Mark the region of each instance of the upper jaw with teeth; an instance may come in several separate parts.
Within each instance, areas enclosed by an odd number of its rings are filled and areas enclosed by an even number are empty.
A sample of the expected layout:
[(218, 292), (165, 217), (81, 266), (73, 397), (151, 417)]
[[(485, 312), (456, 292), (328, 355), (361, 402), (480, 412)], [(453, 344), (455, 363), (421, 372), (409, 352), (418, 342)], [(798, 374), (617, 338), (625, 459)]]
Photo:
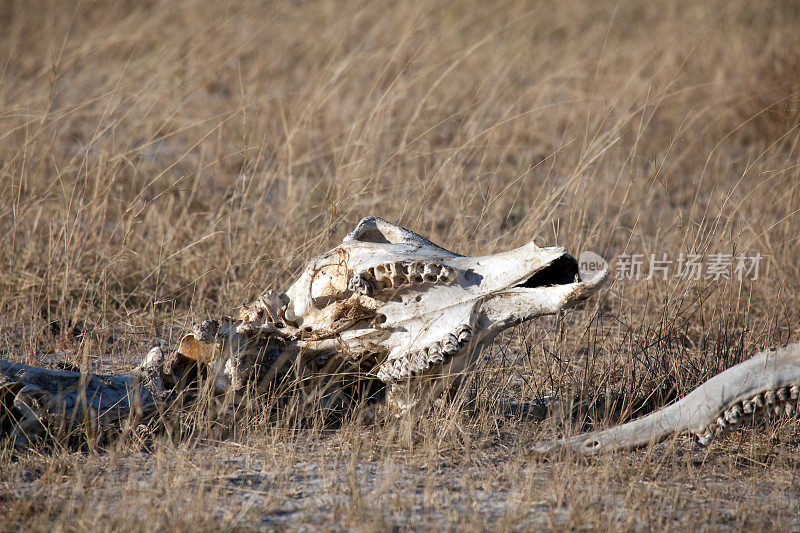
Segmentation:
[[(373, 360), (373, 374), (386, 383), (402, 382), (421, 375), (434, 375), (455, 360), (464, 359), (459, 366), (466, 364), (481, 346), (502, 330), (530, 319), (569, 308), (597, 291), (608, 273), (604, 270), (589, 280), (580, 280), (576, 261), (562, 247), (542, 248), (531, 242), (514, 250), (481, 257), (465, 257), (440, 247), (417, 234), (376, 217), (369, 217), (362, 220), (340, 245), (310, 261), (297, 281), (280, 297), (274, 297), (266, 306), (273, 323), (292, 333), (301, 348), (311, 353), (340, 354), (352, 361)], [(246, 318), (240, 328), (250, 327)]]

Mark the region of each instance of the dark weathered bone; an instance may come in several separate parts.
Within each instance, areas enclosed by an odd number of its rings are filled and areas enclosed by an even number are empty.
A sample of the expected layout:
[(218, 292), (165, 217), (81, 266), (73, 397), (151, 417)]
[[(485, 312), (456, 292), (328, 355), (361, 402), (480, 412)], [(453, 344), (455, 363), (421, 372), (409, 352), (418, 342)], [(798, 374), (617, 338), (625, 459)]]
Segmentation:
[(48, 431), (69, 432), (78, 426), (86, 426), (85, 431), (97, 434), (106, 425), (118, 425), (124, 421), (133, 426), (154, 413), (167, 394), (159, 370), (163, 362), (163, 354), (159, 348), (155, 348), (148, 353), (140, 366), (133, 374), (117, 376), (101, 376), (69, 371), (45, 369), (0, 360), (0, 406), (1, 425), (11, 426), (10, 436), (14, 445), (26, 444), (45, 435)]
[(566, 450), (582, 454), (593, 454), (615, 450), (630, 449), (661, 441), (673, 435), (684, 433), (694, 433), (701, 444), (707, 445), (716, 437), (738, 427), (742, 422), (760, 415), (785, 414), (793, 415), (797, 409), (797, 399), (800, 392), (800, 344), (789, 344), (779, 348), (771, 348), (717, 375), (677, 402), (639, 419), (609, 429), (557, 440), (540, 442), (533, 445), (531, 449), (535, 454), (551, 454)]

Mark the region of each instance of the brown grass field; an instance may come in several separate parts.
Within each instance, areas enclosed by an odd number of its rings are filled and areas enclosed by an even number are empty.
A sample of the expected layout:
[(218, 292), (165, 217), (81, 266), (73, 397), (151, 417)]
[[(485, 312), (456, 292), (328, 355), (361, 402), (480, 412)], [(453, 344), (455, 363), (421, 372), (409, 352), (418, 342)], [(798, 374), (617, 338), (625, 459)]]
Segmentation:
[[(800, 424), (786, 419), (743, 429), (700, 450), (685, 436), (646, 449), (585, 460), (570, 455), (542, 461), (524, 451), (532, 441), (610, 424), (684, 394), (709, 377), (772, 344), (800, 340), (800, 11), (795, 1), (423, 2), (302, 2), (5, 0), (0, 12), (0, 358), (44, 366), (71, 366), (103, 372), (128, 372), (152, 344), (174, 345), (181, 330), (202, 319), (232, 312), (266, 289), (285, 289), (308, 258), (333, 246), (365, 215), (379, 215), (464, 254), (492, 253), (528, 242), (596, 251), (614, 266), (627, 255), (762, 255), (758, 278), (685, 279), (675, 276), (615, 280), (578, 310), (511, 329), (491, 345), (469, 385), (476, 399), (472, 409), (440, 406), (421, 418), (384, 426), (351, 419), (338, 428), (266, 420), (255, 404), (225, 439), (204, 431), (182, 438), (164, 432), (146, 443), (130, 438), (97, 447), (54, 443), (20, 451), (0, 444), (0, 529), (45, 531), (150, 530), (762, 530), (800, 530)], [(529, 400), (551, 393), (595, 406), (583, 425), (558, 416), (541, 423), (499, 409), (499, 398)]]

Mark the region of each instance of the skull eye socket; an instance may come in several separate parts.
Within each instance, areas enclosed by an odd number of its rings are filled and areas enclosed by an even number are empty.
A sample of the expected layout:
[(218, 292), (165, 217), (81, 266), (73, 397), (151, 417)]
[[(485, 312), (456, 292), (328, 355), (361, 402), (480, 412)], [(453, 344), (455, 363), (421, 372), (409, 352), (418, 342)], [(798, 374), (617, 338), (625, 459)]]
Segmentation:
[(578, 265), (577, 261), (570, 255), (566, 254), (557, 258), (544, 268), (536, 272), (526, 280), (515, 286), (519, 288), (532, 288), (571, 284), (580, 280)]
[(378, 227), (367, 227), (360, 232), (356, 237), (356, 241), (371, 243), (388, 244), (392, 243), (385, 233), (381, 231)]

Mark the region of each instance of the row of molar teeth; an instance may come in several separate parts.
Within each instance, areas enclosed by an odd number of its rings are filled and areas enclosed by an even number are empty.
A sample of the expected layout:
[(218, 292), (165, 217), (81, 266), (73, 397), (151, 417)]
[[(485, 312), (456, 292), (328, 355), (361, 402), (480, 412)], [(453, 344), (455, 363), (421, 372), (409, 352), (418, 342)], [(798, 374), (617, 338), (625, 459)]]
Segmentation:
[(736, 403), (721, 413), (714, 423), (710, 424), (704, 433), (696, 435), (699, 443), (705, 446), (709, 445), (717, 437), (735, 429), (744, 421), (755, 416), (760, 412), (764, 412), (767, 416), (772, 415), (781, 415), (794, 416), (798, 411), (798, 398), (800, 398), (800, 384), (789, 387), (784, 387), (777, 390), (770, 390), (757, 394), (753, 398)]
[(349, 289), (354, 292), (367, 295), (387, 289), (400, 289), (423, 284), (444, 284), (449, 285), (455, 282), (457, 275), (456, 270), (450, 267), (436, 263), (415, 262), (400, 262), (386, 263), (375, 266), (354, 275), (349, 282)]
[(472, 328), (465, 324), (460, 326), (455, 332), (447, 335), (442, 341), (438, 341), (427, 347), (415, 353), (384, 364), (378, 372), (378, 378), (385, 381), (405, 380), (419, 375), (435, 365), (444, 363), (453, 357), (467, 345), (472, 338)]

